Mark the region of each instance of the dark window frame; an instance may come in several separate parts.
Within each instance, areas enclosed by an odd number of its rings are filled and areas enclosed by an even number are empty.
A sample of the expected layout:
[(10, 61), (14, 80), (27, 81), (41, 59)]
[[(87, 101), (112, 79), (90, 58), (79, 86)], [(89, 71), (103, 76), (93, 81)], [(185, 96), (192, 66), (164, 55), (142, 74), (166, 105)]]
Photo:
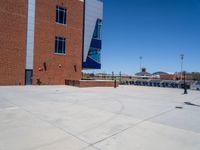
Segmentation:
[(56, 23), (64, 25), (66, 25), (67, 21), (67, 9), (65, 7), (57, 6), (56, 7)]
[(56, 36), (55, 39), (55, 48), (54, 53), (57, 54), (65, 55), (66, 53), (66, 38), (62, 37), (60, 37)]

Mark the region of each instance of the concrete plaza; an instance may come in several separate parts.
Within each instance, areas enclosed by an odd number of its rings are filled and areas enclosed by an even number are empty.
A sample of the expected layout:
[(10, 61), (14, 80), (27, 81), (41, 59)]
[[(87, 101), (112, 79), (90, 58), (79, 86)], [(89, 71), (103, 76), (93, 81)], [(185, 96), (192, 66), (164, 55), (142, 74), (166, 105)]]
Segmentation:
[[(187, 95), (183, 95), (183, 90), (179, 89), (156, 88), (150, 87), (122, 86), (116, 89), (112, 88), (80, 88), (65, 86), (11, 86), (3, 87), (0, 87), (0, 150), (200, 150), (200, 106), (200, 92), (196, 91), (189, 91)], [(189, 102), (195, 105), (188, 105), (183, 102)]]

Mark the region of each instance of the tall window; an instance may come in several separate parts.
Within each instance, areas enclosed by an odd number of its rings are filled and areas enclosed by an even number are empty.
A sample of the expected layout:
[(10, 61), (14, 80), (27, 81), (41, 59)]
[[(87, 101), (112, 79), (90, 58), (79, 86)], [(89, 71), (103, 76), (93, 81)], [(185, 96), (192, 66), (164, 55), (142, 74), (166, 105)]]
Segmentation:
[(101, 32), (102, 28), (102, 22), (99, 18), (96, 23), (95, 29), (94, 33), (93, 38), (97, 39), (101, 39), (101, 34), (102, 30)]
[(62, 24), (66, 24), (66, 17), (67, 19), (66, 12), (66, 8), (58, 6), (56, 8), (56, 22)]
[(65, 54), (66, 44), (66, 39), (62, 37), (56, 37), (55, 40), (55, 53), (60, 54)]

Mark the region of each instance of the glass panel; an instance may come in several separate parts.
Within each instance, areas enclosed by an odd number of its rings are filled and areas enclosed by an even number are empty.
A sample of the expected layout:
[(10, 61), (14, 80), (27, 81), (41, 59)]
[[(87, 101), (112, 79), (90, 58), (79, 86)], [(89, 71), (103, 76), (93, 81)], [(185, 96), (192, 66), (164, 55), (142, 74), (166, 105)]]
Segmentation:
[(64, 38), (63, 45), (63, 53), (65, 53), (65, 46), (66, 48), (65, 44), (65, 40)]
[(58, 7), (56, 10), (56, 22), (58, 22), (59, 18), (58, 20), (59, 14)]
[(56, 37), (55, 44), (55, 53), (59, 52), (58, 51), (58, 42)]
[(90, 48), (88, 56), (89, 57), (95, 61), (99, 63), (100, 63), (100, 51), (101, 50), (97, 49)]
[(98, 38), (101, 39), (102, 29), (102, 21), (100, 20), (98, 20)]
[(58, 6), (56, 8), (56, 21), (57, 23), (66, 24), (66, 9)]
[(94, 31), (93, 38), (97, 39), (101, 39), (102, 26), (102, 22), (99, 18), (96, 23), (95, 30)]
[(55, 53), (65, 54), (66, 44), (66, 39), (61, 37), (56, 37), (55, 40)]
[(62, 53), (62, 41), (60, 39), (58, 42), (58, 53)]
[(66, 18), (67, 18), (66, 14), (66, 10), (65, 8), (64, 15), (64, 24), (66, 24)]
[(59, 23), (63, 23), (64, 22), (63, 18), (64, 20), (64, 12), (63, 11), (59, 11)]
[(93, 38), (98, 38), (98, 25), (96, 24), (94, 33)]

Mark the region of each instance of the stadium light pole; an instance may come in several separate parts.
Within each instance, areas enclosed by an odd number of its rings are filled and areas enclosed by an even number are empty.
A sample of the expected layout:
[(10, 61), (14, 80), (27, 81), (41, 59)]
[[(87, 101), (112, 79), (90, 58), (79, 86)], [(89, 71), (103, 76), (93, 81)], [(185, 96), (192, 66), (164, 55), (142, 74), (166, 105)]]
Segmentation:
[(112, 80), (114, 80), (114, 71), (112, 71)]
[(143, 57), (141, 56), (139, 57), (140, 63), (140, 70), (141, 72), (142, 65), (142, 61)]
[(121, 70), (119, 74), (120, 77), (119, 82), (120, 80), (120, 85), (121, 83), (122, 75)]
[(183, 66), (184, 54), (182, 54), (180, 55), (181, 61), (181, 79), (182, 81), (183, 70)]

